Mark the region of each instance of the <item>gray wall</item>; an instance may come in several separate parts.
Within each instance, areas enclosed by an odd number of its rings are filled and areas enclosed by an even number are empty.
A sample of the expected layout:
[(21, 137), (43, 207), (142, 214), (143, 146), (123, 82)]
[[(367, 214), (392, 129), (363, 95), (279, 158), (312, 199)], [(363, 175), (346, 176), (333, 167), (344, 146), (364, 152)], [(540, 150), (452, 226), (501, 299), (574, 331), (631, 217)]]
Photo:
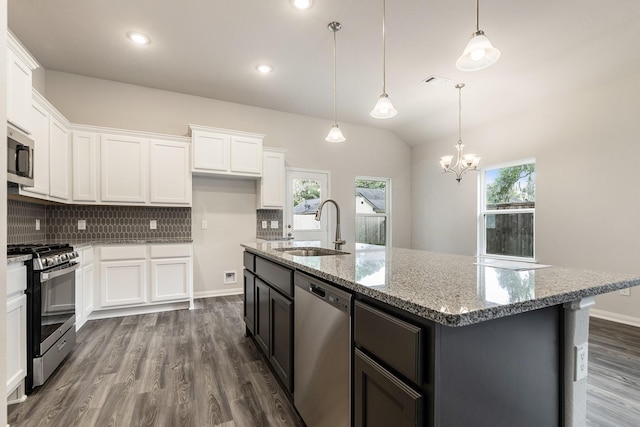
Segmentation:
[[(640, 109), (640, 73), (579, 92), (560, 94), (526, 110), (476, 129), (463, 129), (463, 141), (471, 151), (483, 157), (482, 164), (486, 166), (535, 156), (537, 171), (536, 220), (536, 251), (538, 260), (543, 263), (597, 270), (640, 273), (640, 200), (638, 162), (640, 155), (638, 116)], [(442, 175), (438, 164), (439, 156), (452, 154), (457, 135), (414, 149), (412, 158), (413, 204), (412, 212), (413, 248), (471, 254), (476, 254), (477, 173), (468, 174), (458, 186), (451, 174)], [(640, 289), (631, 289), (631, 297), (625, 297), (615, 293), (598, 297), (596, 309), (606, 311), (619, 320), (640, 323)]]
[[(411, 183), (410, 162), (411, 150), (404, 142), (388, 131), (340, 123), (348, 141), (340, 144), (327, 144), (324, 139), (332, 122), (325, 120), (204, 98), (47, 70), (45, 76), (46, 98), (73, 123), (85, 124), (180, 135), (187, 135), (189, 123), (260, 133), (265, 134), (265, 146), (287, 148), (286, 166), (330, 170), (332, 197), (338, 200), (342, 208), (342, 236), (353, 243), (355, 231), (355, 202), (353, 186), (356, 175), (390, 177), (393, 182), (393, 245), (409, 248), (411, 240)], [(195, 262), (195, 291), (201, 295), (233, 292), (241, 287), (222, 286), (222, 272), (230, 270), (242, 271), (240, 242), (255, 238), (256, 215), (255, 180), (226, 180), (219, 178), (195, 178), (193, 186), (193, 231)], [(200, 230), (201, 217), (208, 217), (209, 230)], [(216, 232), (212, 224), (226, 224)]]

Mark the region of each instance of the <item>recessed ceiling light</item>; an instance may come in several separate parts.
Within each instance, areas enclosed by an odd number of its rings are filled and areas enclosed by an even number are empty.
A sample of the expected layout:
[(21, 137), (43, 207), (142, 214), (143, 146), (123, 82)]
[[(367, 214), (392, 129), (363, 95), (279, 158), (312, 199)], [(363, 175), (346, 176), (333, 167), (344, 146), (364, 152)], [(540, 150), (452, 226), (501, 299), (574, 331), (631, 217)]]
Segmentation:
[(150, 38), (144, 34), (137, 32), (127, 32), (127, 37), (133, 42), (140, 45), (145, 45), (150, 43)]
[(291, 4), (297, 9), (302, 10), (306, 10), (310, 8), (313, 4), (313, 0), (291, 0)]
[(267, 64), (261, 64), (256, 66), (256, 70), (261, 73), (263, 74), (267, 74), (273, 71), (273, 67)]

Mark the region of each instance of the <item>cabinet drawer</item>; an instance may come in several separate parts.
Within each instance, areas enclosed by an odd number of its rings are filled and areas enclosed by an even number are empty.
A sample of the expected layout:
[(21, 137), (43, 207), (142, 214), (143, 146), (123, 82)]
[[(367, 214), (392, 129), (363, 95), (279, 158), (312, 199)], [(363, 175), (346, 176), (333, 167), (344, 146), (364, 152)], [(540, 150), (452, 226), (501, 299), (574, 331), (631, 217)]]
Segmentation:
[(356, 344), (364, 348), (381, 360), (418, 385), (423, 382), (423, 347), (424, 333), (421, 328), (406, 322), (356, 300), (354, 314), (354, 337)]
[(162, 245), (154, 245), (150, 246), (150, 256), (152, 259), (159, 258), (170, 258), (191, 257), (191, 244), (164, 244)]
[(293, 272), (292, 270), (256, 256), (255, 261), (255, 271), (256, 275), (275, 288), (293, 298)]
[(18, 294), (23, 294), (27, 285), (27, 281), (26, 266), (21, 264), (21, 266), (9, 268), (7, 270), (7, 280), (6, 293), (7, 295)]
[(146, 246), (134, 245), (126, 245), (124, 246), (104, 246), (100, 248), (100, 261), (119, 260), (146, 259)]
[(256, 256), (253, 254), (249, 252), (245, 251), (243, 254), (243, 264), (246, 269), (252, 272), (255, 272), (255, 260)]

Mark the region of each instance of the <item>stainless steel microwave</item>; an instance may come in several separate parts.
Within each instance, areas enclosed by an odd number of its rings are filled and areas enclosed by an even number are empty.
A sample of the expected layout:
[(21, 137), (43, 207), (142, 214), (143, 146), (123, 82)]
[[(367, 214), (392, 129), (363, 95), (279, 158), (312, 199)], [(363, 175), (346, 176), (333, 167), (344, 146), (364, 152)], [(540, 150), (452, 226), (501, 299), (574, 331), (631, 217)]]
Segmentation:
[(28, 186), (34, 186), (33, 173), (34, 149), (34, 141), (23, 133), (10, 126), (7, 130), (7, 181)]

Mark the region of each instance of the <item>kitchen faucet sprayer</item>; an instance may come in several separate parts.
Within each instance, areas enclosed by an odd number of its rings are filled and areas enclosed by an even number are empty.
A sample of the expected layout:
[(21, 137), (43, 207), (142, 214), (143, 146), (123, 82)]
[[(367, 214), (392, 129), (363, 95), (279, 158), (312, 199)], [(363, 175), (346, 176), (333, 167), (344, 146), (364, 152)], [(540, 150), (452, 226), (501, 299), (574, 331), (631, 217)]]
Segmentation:
[(341, 250), (346, 241), (341, 239), (340, 218), (340, 209), (338, 204), (335, 200), (331, 199), (325, 199), (320, 205), (316, 213), (315, 218), (316, 221), (320, 221), (323, 207), (328, 201), (334, 204), (336, 208), (336, 234), (334, 243), (335, 245), (335, 250)]

